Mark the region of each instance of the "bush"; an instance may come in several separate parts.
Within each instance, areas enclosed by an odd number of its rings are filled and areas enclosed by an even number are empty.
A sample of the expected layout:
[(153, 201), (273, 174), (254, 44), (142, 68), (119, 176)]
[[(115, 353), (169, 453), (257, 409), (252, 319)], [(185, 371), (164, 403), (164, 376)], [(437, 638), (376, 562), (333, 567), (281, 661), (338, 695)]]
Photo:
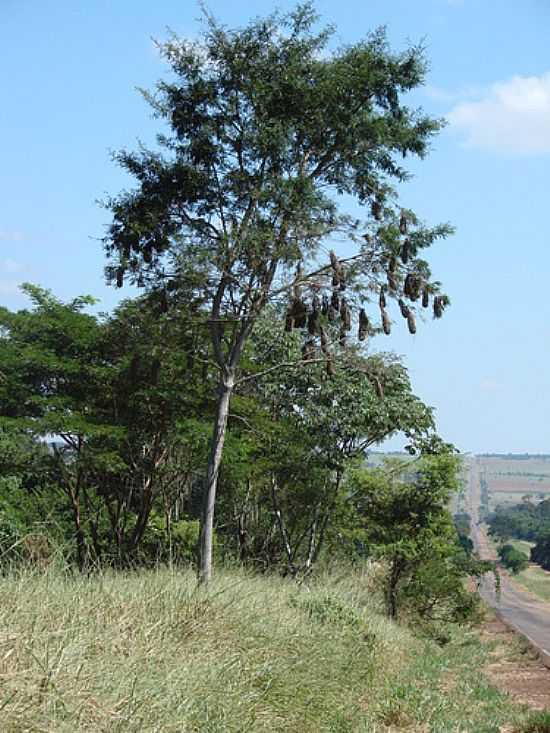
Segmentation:
[(517, 574), (528, 567), (529, 560), (528, 555), (518, 550), (509, 544), (505, 544), (500, 548), (498, 552), (501, 563), (514, 574)]
[(305, 611), (313, 621), (323, 624), (332, 624), (339, 627), (358, 627), (360, 620), (359, 615), (355, 609), (340, 598), (334, 594), (325, 592), (323, 593), (315, 593), (301, 597), (291, 598), (291, 605)]
[(141, 543), (139, 547), (140, 559), (151, 562), (166, 562), (170, 561), (185, 564), (191, 564), (195, 561), (199, 532), (199, 520), (181, 520), (171, 523), (170, 535), (167, 530), (164, 518), (158, 514), (152, 514)]

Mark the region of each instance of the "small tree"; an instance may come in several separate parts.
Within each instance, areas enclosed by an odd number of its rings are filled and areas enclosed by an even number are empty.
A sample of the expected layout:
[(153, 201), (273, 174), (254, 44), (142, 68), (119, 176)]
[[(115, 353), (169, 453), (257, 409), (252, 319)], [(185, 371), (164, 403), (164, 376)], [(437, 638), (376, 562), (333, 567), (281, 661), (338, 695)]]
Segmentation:
[(448, 507), (451, 496), (457, 489), (458, 457), (447, 451), (433, 455), (425, 455), (419, 460), (411, 462), (396, 460), (387, 462), (383, 469), (357, 471), (351, 478), (350, 485), (359, 516), (363, 521), (363, 540), (366, 550), (387, 563), (388, 569), (385, 588), (387, 614), (394, 619), (402, 603), (426, 620), (465, 620), (477, 605), (463, 585), (468, 575), (478, 577), (493, 569), (492, 564), (478, 561), (468, 556), (461, 547)]
[[(330, 373), (355, 317), (360, 339), (392, 327), (386, 300), (395, 298), (411, 332), (416, 330), (415, 313), (419, 301), (440, 317), (448, 301), (432, 280), (427, 263), (418, 257), (420, 251), (451, 231), (448, 226), (425, 229), (411, 211), (398, 208), (391, 181), (403, 182), (408, 176), (396, 159), (410, 154), (423, 157), (442, 123), (402, 104), (399, 96), (422, 83), (427, 68), (422, 47), (415, 46), (398, 55), (390, 52), (382, 29), (362, 41), (329, 54), (327, 47), (332, 30), (313, 31), (317, 18), (309, 2), (285, 16), (273, 15), (235, 31), (225, 29), (208, 16), (201, 42), (173, 38), (158, 47), (174, 73), (172, 80), (158, 83), (156, 94), (145, 93), (157, 116), (169, 123), (169, 134), (158, 135), (159, 150), (117, 153), (116, 161), (138, 181), (138, 187), (106, 202), (114, 217), (105, 239), (109, 279), (121, 287), (127, 278), (139, 285), (178, 294), (206, 310), (214, 358), (219, 374), (218, 393), (206, 479), (200, 543), (200, 579), (206, 583), (211, 576), (212, 536), (217, 484), (222, 458), (231, 396), (240, 378), (239, 369), (243, 349), (262, 311), (271, 300), (287, 300), (286, 329), (301, 328)], [(359, 221), (340, 210), (342, 194), (368, 209), (371, 215)], [(340, 261), (332, 251), (329, 262), (319, 258), (332, 242), (344, 240), (354, 247), (351, 255)], [(380, 305), (381, 326), (376, 326), (367, 310), (373, 300)]]

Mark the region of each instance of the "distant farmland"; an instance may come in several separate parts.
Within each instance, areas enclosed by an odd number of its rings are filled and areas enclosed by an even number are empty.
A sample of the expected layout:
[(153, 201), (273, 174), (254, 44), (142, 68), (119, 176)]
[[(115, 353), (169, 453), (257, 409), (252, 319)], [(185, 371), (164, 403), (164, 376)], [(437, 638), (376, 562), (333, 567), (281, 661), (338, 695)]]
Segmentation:
[(491, 509), (500, 504), (519, 503), (523, 496), (528, 495), (534, 501), (544, 498), (550, 498), (550, 457), (532, 456), (511, 457), (507, 456), (484, 456), (478, 458), (479, 464), (488, 485), (489, 503)]

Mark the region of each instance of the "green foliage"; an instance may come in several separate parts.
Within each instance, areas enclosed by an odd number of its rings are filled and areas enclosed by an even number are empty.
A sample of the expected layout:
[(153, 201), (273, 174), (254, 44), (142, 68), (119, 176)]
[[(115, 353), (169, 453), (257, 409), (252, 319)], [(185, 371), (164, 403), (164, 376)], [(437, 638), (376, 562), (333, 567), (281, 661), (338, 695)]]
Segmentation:
[(521, 728), (521, 733), (550, 733), (550, 713), (546, 711), (538, 711), (530, 714), (528, 719)]
[(414, 614), (427, 621), (449, 621), (462, 622), (476, 618), (478, 600), (465, 589), (464, 580), (469, 576), (479, 576), (492, 569), (490, 564), (477, 562), (463, 550), (448, 509), (451, 494), (457, 490), (459, 462), (456, 456), (451, 453), (425, 456), (414, 462), (387, 461), (381, 470), (358, 470), (351, 476), (349, 489), (363, 525), (362, 547), (364, 552), (387, 562), (385, 589), (387, 613), (394, 618), (400, 609), (404, 613)]
[(498, 552), (499, 558), (502, 563), (507, 569), (511, 570), (513, 574), (517, 574), (528, 567), (529, 557), (524, 553), (518, 550), (508, 543), (499, 548)]
[[(97, 562), (122, 563), (157, 557), (154, 541), (141, 548), (151, 511), (182, 520), (182, 506), (188, 502), (192, 469), (205, 458), (206, 444), (199, 420), (209, 409), (204, 394), (209, 379), (199, 361), (203, 340), (183, 308), (176, 320), (166, 317), (156, 295), (121, 304), (112, 316), (98, 318), (82, 311), (91, 301), (82, 297), (65, 304), (43, 289), (27, 285), (33, 308), (14, 313), (1, 309), (0, 400), (2, 426), (21, 444), (17, 451), (0, 439), (0, 464), (6, 464), (0, 479), (0, 490), (8, 493), (3, 512), (6, 533), (16, 529), (21, 536), (37, 527), (37, 513), (43, 526), (55, 509), (63, 541), (68, 561), (76, 558), (79, 566)], [(41, 441), (53, 439), (54, 443), (37, 458)], [(188, 547), (181, 555), (189, 559)], [(199, 371), (202, 379), (192, 378)]]
[(189, 520), (181, 519), (177, 521), (171, 521), (166, 526), (166, 518), (153, 513), (149, 519), (143, 538), (140, 544), (139, 551), (142, 563), (150, 563), (167, 562), (185, 565), (190, 565), (195, 562), (199, 533), (199, 522), (195, 520)]
[(296, 596), (291, 599), (291, 604), (305, 611), (313, 621), (323, 624), (331, 624), (338, 627), (359, 627), (360, 623), (360, 617), (356, 610), (336, 594), (328, 592), (321, 593), (317, 592), (311, 594)]
[[(516, 538), (536, 543), (532, 548), (530, 560), (538, 564), (546, 570), (550, 569), (550, 500), (546, 499), (536, 504), (530, 501), (524, 501), (510, 507), (497, 507), (496, 511), (488, 518), (489, 528), (489, 533), (504, 542), (510, 538)], [(515, 566), (519, 568), (518, 573), (524, 568), (526, 562), (514, 554), (513, 558)]]
[(541, 530), (536, 539), (536, 544), (531, 549), (531, 560), (539, 565), (546, 570), (550, 570), (550, 527), (547, 527)]
[(523, 501), (518, 504), (507, 507), (498, 506), (493, 514), (488, 517), (489, 533), (494, 536), (504, 540), (512, 537), (529, 541), (535, 541), (537, 536), (550, 527), (550, 500), (547, 499), (536, 504), (530, 501)]

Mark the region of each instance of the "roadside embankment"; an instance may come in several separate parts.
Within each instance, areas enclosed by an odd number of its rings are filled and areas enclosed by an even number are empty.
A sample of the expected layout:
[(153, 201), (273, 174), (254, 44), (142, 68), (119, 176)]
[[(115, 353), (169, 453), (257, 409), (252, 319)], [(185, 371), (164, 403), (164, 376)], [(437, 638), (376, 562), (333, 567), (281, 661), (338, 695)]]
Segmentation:
[(528, 713), (495, 687), (482, 670), (491, 664), (493, 640), (482, 640), (475, 629), (447, 629), (439, 644), (381, 616), (375, 578), (367, 572), (344, 571), (316, 579), (308, 588), (275, 576), (258, 576), (239, 571), (220, 571), (209, 591), (197, 590), (193, 574), (166, 570), (99, 574), (86, 578), (51, 570), (44, 573), (22, 573), (0, 578), (0, 700), (3, 733), (40, 730), (61, 733), (120, 731), (126, 733), (163, 732), (210, 733), (299, 731), (303, 733), (387, 733), (403, 730), (430, 733), (495, 733), (505, 727), (522, 732)]

